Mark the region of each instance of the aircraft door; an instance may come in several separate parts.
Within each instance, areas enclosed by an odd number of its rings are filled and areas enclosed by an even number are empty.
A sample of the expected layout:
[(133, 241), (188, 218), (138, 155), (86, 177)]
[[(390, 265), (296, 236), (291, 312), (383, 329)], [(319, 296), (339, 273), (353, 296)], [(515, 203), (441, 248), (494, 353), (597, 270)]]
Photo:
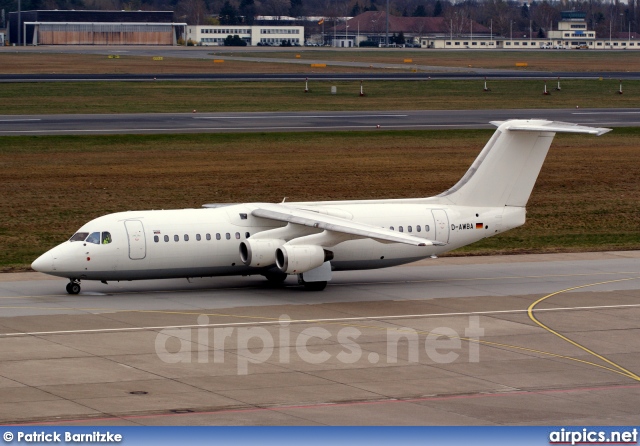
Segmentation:
[(127, 220), (125, 223), (125, 227), (128, 235), (129, 253), (129, 258), (133, 260), (140, 260), (146, 258), (146, 243), (143, 225), (141, 221), (137, 220)]
[(449, 242), (449, 222), (447, 214), (445, 210), (440, 209), (431, 210), (434, 218), (435, 240), (440, 242), (447, 243)]

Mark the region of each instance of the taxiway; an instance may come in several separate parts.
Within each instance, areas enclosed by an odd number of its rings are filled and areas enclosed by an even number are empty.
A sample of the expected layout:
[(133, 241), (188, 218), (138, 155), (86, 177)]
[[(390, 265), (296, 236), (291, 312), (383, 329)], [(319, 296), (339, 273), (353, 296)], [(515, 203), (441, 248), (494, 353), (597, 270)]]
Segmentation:
[(519, 109), (497, 110), (413, 110), (409, 111), (359, 112), (342, 111), (338, 112), (313, 112), (197, 113), (145, 114), (18, 115), (0, 115), (0, 135), (68, 135), (91, 134), (151, 134), (251, 132), (331, 131), (348, 130), (377, 130), (379, 125), (382, 130), (471, 129), (493, 128), (489, 122), (513, 119), (546, 119), (600, 127), (625, 127), (640, 126), (640, 108), (626, 109)]
[(325, 292), (311, 293), (300, 290), (293, 281), (280, 289), (265, 286), (260, 278), (224, 278), (115, 283), (83, 283), (83, 294), (72, 296), (63, 293), (65, 281), (32, 273), (0, 275), (0, 423), (120, 424), (125, 425), (207, 424), (348, 425), (379, 424), (607, 424), (628, 425), (637, 422), (640, 374), (640, 252), (597, 253), (428, 259), (408, 266), (373, 271), (337, 273)]

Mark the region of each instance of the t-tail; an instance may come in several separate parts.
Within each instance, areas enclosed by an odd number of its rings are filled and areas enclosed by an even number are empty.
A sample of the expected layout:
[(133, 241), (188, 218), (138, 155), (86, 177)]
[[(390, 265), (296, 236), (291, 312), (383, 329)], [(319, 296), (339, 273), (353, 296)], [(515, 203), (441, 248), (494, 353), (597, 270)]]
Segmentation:
[(611, 130), (606, 128), (595, 128), (568, 123), (543, 120), (511, 120), (502, 122), (491, 122), (498, 128), (467, 172), (458, 183), (437, 197), (455, 205), (470, 206), (496, 207), (500, 206), (525, 207), (555, 134), (559, 132), (592, 134), (599, 136)]

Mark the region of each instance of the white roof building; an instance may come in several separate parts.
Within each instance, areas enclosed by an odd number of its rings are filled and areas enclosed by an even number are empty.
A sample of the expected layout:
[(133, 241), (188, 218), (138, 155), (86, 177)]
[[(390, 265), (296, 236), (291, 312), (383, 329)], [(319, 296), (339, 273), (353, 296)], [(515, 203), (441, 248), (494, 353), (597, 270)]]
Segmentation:
[(284, 42), (289, 42), (292, 46), (304, 45), (304, 26), (258, 26), (236, 25), (202, 25), (200, 26), (187, 26), (187, 39), (190, 39), (198, 45), (207, 46), (222, 46), (227, 37), (237, 35), (250, 46), (279, 46)]

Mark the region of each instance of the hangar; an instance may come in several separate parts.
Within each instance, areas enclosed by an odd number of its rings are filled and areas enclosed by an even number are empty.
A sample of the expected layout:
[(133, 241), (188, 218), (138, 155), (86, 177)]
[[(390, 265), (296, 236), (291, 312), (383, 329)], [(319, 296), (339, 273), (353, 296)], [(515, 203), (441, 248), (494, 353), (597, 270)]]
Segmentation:
[(9, 14), (9, 42), (19, 45), (176, 45), (178, 37), (184, 37), (187, 23), (173, 23), (173, 11), (111, 11), (36, 10), (32, 11), (14, 12)]

